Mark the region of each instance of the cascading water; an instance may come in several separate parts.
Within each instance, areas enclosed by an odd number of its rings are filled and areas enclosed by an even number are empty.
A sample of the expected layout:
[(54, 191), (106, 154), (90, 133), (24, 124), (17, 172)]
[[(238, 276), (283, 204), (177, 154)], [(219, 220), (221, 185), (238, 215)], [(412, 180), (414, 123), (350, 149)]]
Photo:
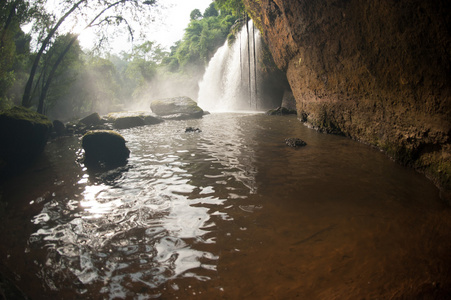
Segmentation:
[(219, 48), (209, 63), (203, 78), (199, 84), (198, 105), (205, 110), (215, 112), (228, 111), (259, 110), (258, 87), (259, 76), (256, 62), (261, 44), (260, 33), (253, 23), (250, 19), (248, 26), (243, 26), (232, 46), (227, 42), (220, 48)]

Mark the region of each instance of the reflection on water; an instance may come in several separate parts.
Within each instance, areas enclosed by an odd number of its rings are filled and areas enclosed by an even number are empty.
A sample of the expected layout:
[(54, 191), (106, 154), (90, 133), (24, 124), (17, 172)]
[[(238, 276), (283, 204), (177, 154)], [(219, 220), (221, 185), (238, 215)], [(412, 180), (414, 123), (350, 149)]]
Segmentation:
[[(381, 298), (406, 293), (401, 287), (442, 282), (446, 271), (437, 269), (449, 260), (443, 258), (451, 246), (446, 242), (437, 248), (435, 242), (448, 240), (451, 227), (449, 210), (442, 207), (435, 188), (421, 176), (388, 160), (383, 154), (345, 138), (320, 134), (304, 127), (294, 118), (239, 114), (213, 114), (200, 120), (170, 121), (157, 125), (121, 130), (131, 152), (127, 166), (103, 173), (90, 172), (77, 162), (81, 154), (79, 142), (76, 138), (62, 139), (47, 145), (47, 158), (33, 170), (4, 187), (4, 196), (10, 198), (11, 212), (2, 225), (4, 244), (0, 249), (5, 265), (19, 276), (18, 283), (33, 298), (125, 298), (135, 299), (162, 298), (293, 298), (297, 296), (314, 299), (376, 296)], [(286, 137), (302, 137), (309, 145), (300, 149), (287, 148), (283, 142)], [(187, 126), (200, 128), (202, 132), (184, 133)]]
[(253, 150), (244, 140), (253, 136), (244, 137), (237, 118), (226, 118), (227, 129), (221, 128), (222, 124), (211, 124), (201, 133), (185, 133), (182, 122), (168, 122), (162, 125), (137, 128), (122, 132), (132, 153), (127, 167), (98, 174), (85, 173), (77, 183), (83, 189), (79, 201), (67, 200), (64, 204), (54, 200), (45, 204), (42, 211), (31, 221), (41, 227), (29, 238), (32, 244), (45, 245), (49, 253), (45, 267), (47, 273), (55, 274), (71, 272), (83, 285), (95, 284), (98, 288), (97, 292), (110, 298), (127, 296), (136, 282), (148, 288), (139, 293), (143, 297), (160, 295), (154, 290), (163, 283), (180, 276), (195, 278), (203, 282), (216, 274), (218, 253), (203, 250), (206, 245), (215, 243), (214, 231), (216, 226), (215, 219), (232, 220), (224, 209), (224, 202), (228, 199), (239, 199), (256, 192), (255, 179), (256, 170), (253, 164)]

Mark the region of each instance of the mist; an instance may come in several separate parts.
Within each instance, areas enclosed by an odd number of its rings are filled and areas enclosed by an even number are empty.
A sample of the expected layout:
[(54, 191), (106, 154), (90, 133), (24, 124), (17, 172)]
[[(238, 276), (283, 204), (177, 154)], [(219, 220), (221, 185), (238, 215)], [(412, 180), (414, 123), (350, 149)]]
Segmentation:
[(172, 73), (165, 67), (161, 70), (159, 75), (147, 83), (147, 86), (143, 90), (132, 96), (129, 102), (124, 106), (124, 110), (133, 111), (146, 111), (150, 110), (150, 104), (153, 100), (183, 96), (189, 97), (197, 102), (197, 100), (199, 89), (199, 83), (205, 72), (205, 66), (191, 66), (189, 69), (182, 73)]

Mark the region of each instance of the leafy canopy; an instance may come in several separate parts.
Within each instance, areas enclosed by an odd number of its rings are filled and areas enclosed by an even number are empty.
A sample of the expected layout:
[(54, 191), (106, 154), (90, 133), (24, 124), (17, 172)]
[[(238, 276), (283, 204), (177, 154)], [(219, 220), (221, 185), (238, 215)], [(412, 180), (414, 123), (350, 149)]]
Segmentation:
[(213, 1), (202, 15), (198, 9), (193, 10), (190, 15), (191, 20), (186, 29), (183, 39), (171, 48), (171, 53), (169, 57), (163, 60), (163, 63), (167, 65), (172, 72), (185, 70), (195, 65), (204, 67), (214, 53), (225, 41), (230, 31), (230, 29), (237, 19), (230, 11), (226, 11), (219, 13)]

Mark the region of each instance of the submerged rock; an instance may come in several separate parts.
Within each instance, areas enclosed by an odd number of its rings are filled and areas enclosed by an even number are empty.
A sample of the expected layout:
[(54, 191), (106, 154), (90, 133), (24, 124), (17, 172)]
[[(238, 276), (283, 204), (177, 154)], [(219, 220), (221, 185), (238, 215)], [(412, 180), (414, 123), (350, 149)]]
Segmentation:
[(198, 133), (202, 132), (199, 128), (189, 127), (188, 127), (185, 129), (185, 133), (194, 132)]
[(285, 138), (285, 143), (289, 146), (294, 148), (299, 147), (306, 146), (307, 144), (306, 142), (298, 138), (287, 138), (286, 140)]
[(200, 118), (202, 117), (204, 113), (202, 109), (198, 106), (196, 102), (190, 98), (185, 96), (180, 97), (168, 98), (165, 99), (157, 100), (152, 101), (150, 107), (153, 112), (158, 115), (163, 117), (165, 119), (173, 119), (178, 120)]
[(85, 157), (84, 162), (87, 167), (92, 167), (103, 166), (108, 168), (120, 166), (125, 164), (129, 156), (130, 150), (125, 146), (126, 140), (118, 133), (111, 130), (93, 130), (95, 131), (90, 131), (85, 134), (82, 139), (82, 146), (85, 151)]
[(0, 161), (4, 161), (0, 165), (5, 166), (4, 171), (14, 172), (27, 166), (39, 155), (43, 152), (52, 128), (52, 122), (46, 116), (32, 111), (23, 107), (14, 107), (0, 113)]

